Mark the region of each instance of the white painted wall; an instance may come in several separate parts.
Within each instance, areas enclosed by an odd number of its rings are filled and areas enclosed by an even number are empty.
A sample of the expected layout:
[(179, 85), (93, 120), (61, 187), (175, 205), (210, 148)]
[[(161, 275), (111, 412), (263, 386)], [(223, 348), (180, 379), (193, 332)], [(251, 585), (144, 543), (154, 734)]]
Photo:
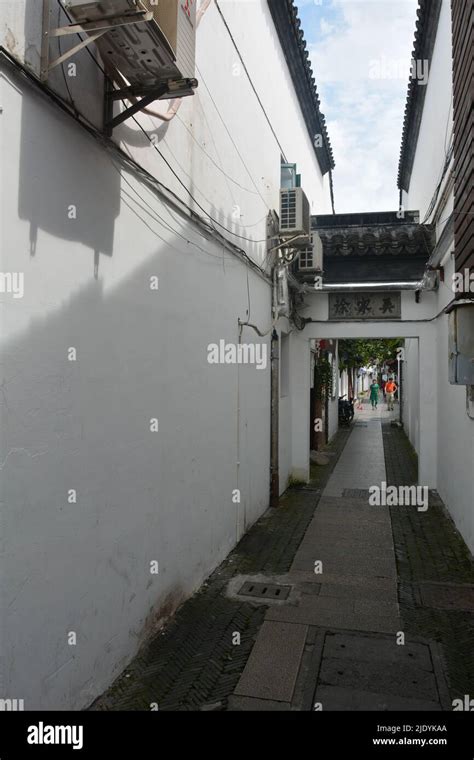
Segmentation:
[(402, 411), (404, 428), (414, 448), (418, 453), (420, 448), (419, 441), (419, 413), (420, 403), (419, 394), (424, 392), (424, 378), (420, 374), (418, 340), (409, 338), (405, 340), (405, 358), (402, 369), (403, 379), (402, 378), (403, 386)]
[(451, 17), (449, 0), (442, 0), (438, 29), (430, 67), (422, 117), (408, 195), (404, 193), (405, 208), (420, 210), (420, 221), (423, 221), (434, 191), (441, 175), (453, 128), (452, 93)]
[[(3, 643), (6, 696), (24, 698), (26, 709), (81, 709), (100, 693), (136, 652), (143, 637), (199, 585), (269, 505), (270, 334), (262, 341), (247, 327), (241, 339), (268, 345), (268, 368), (208, 365), (208, 343), (238, 340), (238, 318), (250, 320), (266, 331), (271, 321), (271, 287), (265, 281), (124, 170), (77, 125), (12, 74), (0, 78), (2, 111), (0, 124), (2, 175), (1, 210), (3, 219), (2, 270), (25, 272), (25, 298), (2, 297), (2, 451), (5, 557), (2, 572), (9, 620)], [(167, 126), (144, 115), (139, 118), (198, 201), (220, 223), (256, 242), (264, 238), (267, 209), (279, 206), (280, 150), (245, 75), (232, 76), (236, 54), (214, 6), (210, 6), (198, 33), (198, 93), (184, 102), (176, 118)], [(329, 189), (321, 177), (264, 1), (248, 4), (251, 18), (226, 1), (224, 10), (290, 160), (300, 162), (305, 190), (318, 211), (329, 211)], [(12, 41), (12, 52), (22, 60), (25, 46), (30, 67), (38, 66), (38, 4), (19, 0), (2, 21), (2, 38)], [(116, 133), (124, 149), (185, 201), (190, 198), (135, 126), (126, 125)], [(84, 67), (69, 86), (76, 101), (98, 116), (101, 78), (83, 55)], [(289, 470), (291, 394), (281, 405), (282, 474)], [(258, 262), (264, 256), (264, 244), (233, 238)], [(77, 348), (77, 363), (66, 361), (69, 346)], [(159, 433), (149, 432), (150, 418), (159, 417)], [(149, 290), (149, 278), (159, 276), (159, 292)], [(77, 647), (68, 647), (66, 635), (77, 632)], [(68, 504), (68, 489), (77, 489), (77, 504)], [(159, 561), (159, 576), (149, 574), (152, 560)], [(77, 220), (67, 218), (70, 204), (77, 206)], [(232, 502), (232, 490), (241, 489), (241, 503)], [(64, 85), (59, 77), (52, 82), (59, 92)], [(271, 82), (262, 76), (271, 67)]]
[(438, 480), (437, 470), (438, 460), (433, 454), (431, 441), (435, 438), (438, 425), (438, 408), (436, 403), (438, 382), (436, 368), (436, 329), (429, 317), (437, 300), (437, 293), (423, 292), (420, 302), (416, 304), (414, 291), (403, 291), (401, 295), (402, 321), (351, 321), (328, 321), (328, 297), (326, 293), (308, 294), (305, 308), (300, 308), (301, 315), (313, 319), (293, 340), (292, 370), (298, 378), (291, 392), (292, 402), (292, 466), (294, 475), (305, 480), (309, 478), (309, 465), (305, 421), (308, 409), (303, 408), (308, 393), (304, 383), (306, 367), (309, 362), (309, 341), (318, 338), (336, 339), (347, 338), (418, 338), (420, 347), (420, 369), (424, 382), (424, 392), (419, 402), (420, 436), (419, 477), (420, 483), (434, 489)]
[(291, 418), (290, 391), (293, 374), (291, 370), (290, 351), (290, 333), (282, 331), (280, 337), (280, 389), (279, 412), (279, 485), (280, 493), (283, 493), (287, 487), (291, 471)]
[[(474, 460), (474, 422), (466, 415), (466, 387), (450, 385), (448, 379), (448, 317), (441, 313), (454, 296), (451, 286), (454, 269), (454, 240), (441, 263), (444, 269), (444, 279), (432, 305), (431, 314), (435, 335), (431, 368), (436, 377), (436, 393), (432, 398), (432, 407), (437, 423), (432, 436), (423, 436), (423, 419), (419, 415), (418, 406), (423, 403), (427, 368), (424, 364), (420, 352), (420, 392), (413, 367), (416, 362), (416, 350), (413, 343), (408, 358), (408, 374), (404, 388), (405, 418), (413, 445), (420, 453), (424, 440), (430, 457), (436, 460), (437, 476), (437, 488), (466, 543), (474, 552), (474, 481), (472, 477), (472, 468)], [(409, 190), (404, 196), (405, 208), (419, 209), (421, 220), (425, 219), (430, 202), (441, 175), (447, 149), (452, 137), (452, 82), (450, 2), (443, 0), (420, 131)], [(448, 190), (444, 200), (444, 190), (449, 180), (449, 171), (443, 182), (437, 203), (427, 221), (436, 223), (437, 238), (439, 238), (453, 209), (453, 192)], [(418, 444), (416, 430), (418, 426), (420, 430)]]

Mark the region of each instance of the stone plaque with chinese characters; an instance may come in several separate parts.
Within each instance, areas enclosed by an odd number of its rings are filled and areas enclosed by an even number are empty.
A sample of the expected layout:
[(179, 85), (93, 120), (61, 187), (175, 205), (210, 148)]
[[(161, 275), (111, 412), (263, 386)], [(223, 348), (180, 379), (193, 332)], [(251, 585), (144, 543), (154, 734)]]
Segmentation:
[(401, 320), (401, 292), (354, 292), (352, 293), (329, 293), (329, 320), (386, 320)]

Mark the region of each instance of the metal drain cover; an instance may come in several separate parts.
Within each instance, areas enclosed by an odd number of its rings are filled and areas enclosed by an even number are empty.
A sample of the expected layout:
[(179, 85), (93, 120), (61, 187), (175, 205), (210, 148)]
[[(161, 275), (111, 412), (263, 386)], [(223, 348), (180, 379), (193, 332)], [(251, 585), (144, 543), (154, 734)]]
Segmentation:
[(291, 589), (291, 586), (267, 583), (247, 581), (242, 586), (238, 593), (240, 595), (256, 597), (266, 599), (283, 600), (287, 598)]

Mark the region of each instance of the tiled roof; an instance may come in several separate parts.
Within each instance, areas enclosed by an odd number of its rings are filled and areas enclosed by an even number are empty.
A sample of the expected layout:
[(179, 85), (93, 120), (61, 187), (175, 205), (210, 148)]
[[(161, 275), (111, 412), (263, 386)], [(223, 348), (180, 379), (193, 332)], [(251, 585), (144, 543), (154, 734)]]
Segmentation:
[[(312, 217), (312, 228), (317, 230), (322, 242), (323, 250), (324, 283), (329, 284), (348, 282), (356, 283), (365, 282), (409, 281), (416, 282), (422, 278), (426, 263), (435, 245), (433, 228), (417, 223), (417, 212), (406, 212), (403, 220), (397, 219), (396, 212), (373, 212), (375, 213), (322, 215)], [(304, 272), (293, 268), (299, 279), (306, 279)], [(309, 280), (314, 275), (308, 275)]]
[[(415, 78), (410, 77), (404, 115), (401, 150), (398, 171), (398, 188), (408, 191), (421, 121), (425, 96), (428, 84), (422, 84)], [(431, 66), (431, 60), (434, 47), (442, 0), (419, 0), (413, 51), (412, 56), (412, 61), (428, 61), (429, 71)]]
[(314, 146), (315, 136), (321, 134), (323, 146), (314, 148), (323, 175), (335, 166), (333, 156), (324, 116), (320, 110), (320, 102), (304, 35), (298, 14), (298, 10), (293, 0), (268, 0), (268, 4), (281, 44), (311, 139)]

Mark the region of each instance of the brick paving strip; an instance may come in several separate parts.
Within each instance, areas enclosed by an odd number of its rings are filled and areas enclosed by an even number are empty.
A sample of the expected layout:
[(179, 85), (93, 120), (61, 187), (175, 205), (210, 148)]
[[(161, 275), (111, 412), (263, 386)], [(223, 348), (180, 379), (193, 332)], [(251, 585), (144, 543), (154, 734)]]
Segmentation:
[[(288, 571), (316, 508), (322, 491), (350, 435), (350, 431), (341, 430), (327, 449), (330, 456), (330, 464), (320, 467), (312, 466), (311, 482), (308, 488), (291, 488), (282, 496), (278, 509), (268, 509), (197, 593), (182, 605), (167, 626), (145, 644), (127, 668), (112, 685), (89, 709), (94, 710), (151, 710), (150, 705), (157, 702), (159, 710), (224, 710), (239, 680), (264, 620), (266, 605), (256, 604), (248, 597), (231, 598), (227, 593), (229, 582), (243, 575), (280, 576)], [(232, 638), (235, 631), (241, 633), (240, 645), (233, 645)]]
[[(398, 574), (399, 606), (404, 629), (409, 635), (420, 636), (439, 644), (445, 664), (450, 700), (463, 699), (466, 694), (474, 698), (474, 565), (472, 556), (437, 494), (432, 492), (429, 499), (429, 509), (425, 512), (419, 512), (410, 507), (390, 507)], [(416, 455), (404, 433), (386, 422), (382, 425), (388, 485), (410, 485), (417, 481), (417, 468)]]

